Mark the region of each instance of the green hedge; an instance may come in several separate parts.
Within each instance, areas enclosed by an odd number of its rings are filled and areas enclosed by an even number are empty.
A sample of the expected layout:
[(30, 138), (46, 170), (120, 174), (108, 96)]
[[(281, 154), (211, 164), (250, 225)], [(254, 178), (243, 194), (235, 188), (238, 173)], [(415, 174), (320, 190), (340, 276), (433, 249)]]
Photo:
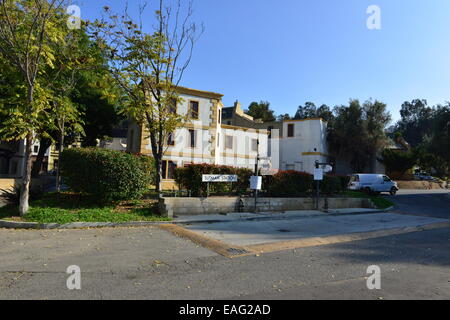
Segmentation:
[(278, 173), (272, 176), (265, 176), (263, 183), (263, 188), (266, 192), (267, 196), (274, 197), (299, 197), (304, 196), (312, 190), (313, 182), (313, 175), (304, 172), (294, 171), (279, 171)]
[(238, 168), (227, 166), (223, 166), (208, 164), (194, 164), (181, 168), (176, 168), (174, 172), (174, 179), (181, 188), (191, 191), (191, 196), (205, 196), (207, 192), (207, 183), (202, 183), (202, 174), (213, 174), (238, 175), (238, 182), (232, 183), (210, 183), (210, 192), (218, 194), (242, 194), (246, 192), (249, 187), (250, 176), (254, 175), (251, 170), (244, 168)]
[[(238, 175), (238, 183), (210, 183), (210, 192), (214, 194), (244, 194), (249, 188), (249, 183), (250, 177), (254, 174), (252, 170), (243, 168), (238, 168), (206, 164), (194, 164), (183, 168), (176, 168), (174, 172), (175, 181), (183, 189), (191, 191), (191, 196), (205, 196), (207, 192), (207, 184), (202, 182), (202, 174), (234, 174)], [(264, 176), (263, 181), (263, 190), (265, 195), (271, 197), (301, 197), (308, 196), (315, 192), (316, 185), (311, 174), (303, 172), (293, 171), (280, 171), (272, 176)], [(345, 190), (347, 177), (334, 175), (325, 175), (324, 180), (320, 182), (320, 190), (321, 194), (333, 194), (341, 192)]]
[(153, 159), (149, 157), (129, 154), (124, 152), (95, 148), (75, 148), (66, 150), (62, 153), (61, 162), (61, 174), (65, 183), (72, 191), (97, 195), (100, 201), (130, 200), (139, 198), (147, 189), (150, 184), (152, 184), (154, 168)]
[[(316, 183), (313, 179), (313, 175), (305, 172), (293, 171), (280, 171), (273, 176), (264, 176), (263, 187), (266, 192), (267, 196), (276, 197), (300, 197), (309, 195), (316, 192)], [(333, 175), (324, 175), (324, 179), (320, 183), (320, 194), (332, 194), (339, 193), (345, 190), (346, 183), (345, 182), (347, 178)]]
[(343, 187), (343, 181), (346, 181), (341, 179), (341, 177), (332, 175), (324, 175), (324, 179), (320, 182), (320, 192), (326, 194), (332, 194), (341, 192), (345, 190), (345, 187)]

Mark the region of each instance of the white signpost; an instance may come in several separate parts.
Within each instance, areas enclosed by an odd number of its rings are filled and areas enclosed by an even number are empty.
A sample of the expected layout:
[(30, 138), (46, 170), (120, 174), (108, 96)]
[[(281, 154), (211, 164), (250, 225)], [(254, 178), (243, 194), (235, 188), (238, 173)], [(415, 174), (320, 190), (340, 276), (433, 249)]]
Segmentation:
[(251, 176), (250, 179), (250, 189), (255, 190), (261, 190), (262, 188), (262, 176)]
[(325, 171), (321, 168), (315, 168), (314, 171), (314, 180), (317, 181), (322, 181), (323, 179), (323, 171)]

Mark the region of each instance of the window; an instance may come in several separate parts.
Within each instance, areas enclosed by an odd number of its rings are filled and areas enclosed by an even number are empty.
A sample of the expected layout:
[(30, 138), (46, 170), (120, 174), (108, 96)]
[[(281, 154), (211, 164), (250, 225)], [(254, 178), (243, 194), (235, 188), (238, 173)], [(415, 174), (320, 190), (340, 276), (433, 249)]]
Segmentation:
[(194, 148), (196, 147), (196, 131), (191, 129), (189, 131), (189, 147)]
[(387, 176), (383, 176), (384, 183), (385, 182), (389, 182), (392, 180)]
[(294, 137), (294, 124), (288, 124), (288, 137)]
[(39, 146), (36, 146), (35, 144), (34, 149), (34, 153), (37, 153), (39, 149)]
[(217, 140), (217, 147), (220, 147), (220, 133), (218, 133)]
[(233, 149), (233, 136), (228, 136), (228, 134), (225, 138), (225, 148), (228, 149)]
[(231, 125), (231, 121), (227, 121), (227, 125)]
[(175, 145), (174, 134), (175, 133), (169, 133), (168, 136), (167, 141), (167, 145), (169, 146), (173, 146)]
[(251, 144), (252, 151), (257, 152), (258, 152), (258, 146), (259, 142), (258, 139), (252, 139)]
[(220, 109), (218, 109), (218, 123), (221, 124), (222, 122), (222, 110)]
[(167, 179), (171, 180), (174, 179), (174, 169), (178, 166), (173, 161), (163, 160), (162, 163), (162, 175), (163, 179)]
[(199, 102), (197, 101), (190, 101), (189, 104), (189, 115), (191, 119), (199, 119)]
[(169, 107), (169, 113), (174, 114), (178, 113), (177, 112), (177, 100), (174, 98), (173, 98), (171, 103)]

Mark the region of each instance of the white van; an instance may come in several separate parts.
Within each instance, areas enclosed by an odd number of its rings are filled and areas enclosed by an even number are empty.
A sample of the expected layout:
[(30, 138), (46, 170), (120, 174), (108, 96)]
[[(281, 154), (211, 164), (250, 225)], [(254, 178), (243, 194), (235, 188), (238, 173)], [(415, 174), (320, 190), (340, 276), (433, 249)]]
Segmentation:
[(399, 190), (396, 182), (391, 180), (388, 176), (381, 174), (352, 174), (348, 185), (348, 189), (353, 190), (363, 191), (369, 193), (375, 193), (388, 192), (392, 195), (395, 195), (398, 190)]

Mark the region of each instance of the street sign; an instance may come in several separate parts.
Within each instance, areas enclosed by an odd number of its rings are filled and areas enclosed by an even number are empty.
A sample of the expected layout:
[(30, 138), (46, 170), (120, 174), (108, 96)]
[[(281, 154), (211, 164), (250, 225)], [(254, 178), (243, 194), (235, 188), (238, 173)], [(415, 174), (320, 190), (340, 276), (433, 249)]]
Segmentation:
[(238, 176), (236, 175), (221, 175), (219, 174), (215, 175), (209, 174), (205, 174), (203, 175), (202, 176), (202, 182), (237, 182), (238, 180)]
[(261, 190), (262, 188), (262, 177), (260, 176), (251, 176), (250, 179), (250, 189), (253, 190)]
[(319, 168), (315, 168), (314, 171), (314, 179), (315, 181), (319, 181), (323, 180), (323, 169)]

